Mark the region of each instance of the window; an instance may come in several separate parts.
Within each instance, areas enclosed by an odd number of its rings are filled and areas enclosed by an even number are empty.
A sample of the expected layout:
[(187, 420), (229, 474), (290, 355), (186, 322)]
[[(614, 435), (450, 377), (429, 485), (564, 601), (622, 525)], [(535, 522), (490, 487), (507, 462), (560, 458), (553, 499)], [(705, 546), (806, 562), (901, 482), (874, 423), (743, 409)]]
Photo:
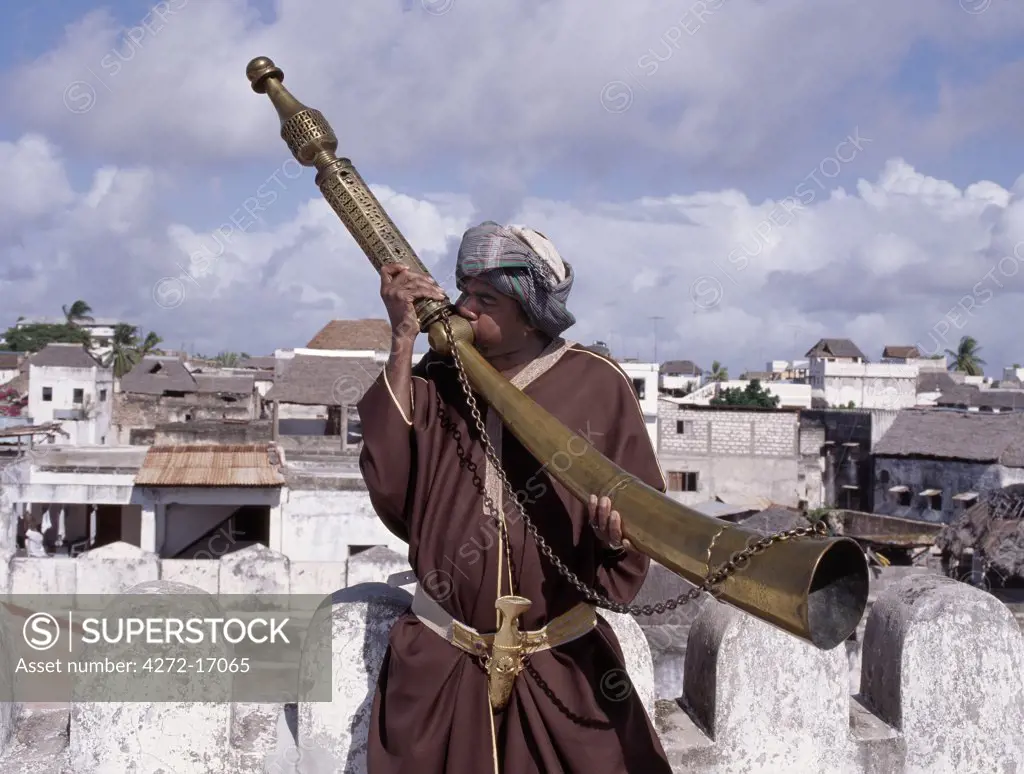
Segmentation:
[(888, 489), (889, 493), (895, 495), (896, 497), (897, 504), (903, 507), (909, 507), (911, 504), (911, 499), (912, 495), (907, 486), (897, 485)]
[(919, 493), (919, 494), (925, 501), (927, 508), (934, 510), (942, 510), (942, 494), (940, 489), (927, 489)]
[(73, 404), (79, 404), (83, 403), (84, 399), (84, 390), (81, 388), (75, 388), (73, 391)]
[(699, 475), (697, 472), (677, 471), (668, 471), (668, 489), (671, 491), (679, 491), (694, 492), (698, 491), (698, 481)]
[(642, 400), (645, 398), (646, 384), (646, 380), (642, 378), (633, 378), (632, 382), (635, 391), (639, 399)]
[(952, 497), (952, 500), (962, 511), (971, 507), (978, 501), (978, 493), (974, 492), (962, 492)]
[(99, 392), (99, 401), (101, 402), (105, 402), (107, 397), (107, 390), (102, 388)]
[(839, 494), (840, 507), (849, 510), (860, 510), (860, 493), (856, 486), (847, 485), (842, 487)]
[(51, 402), (53, 398), (52, 387), (42, 387), (42, 400), (45, 402)]
[(677, 420), (676, 425), (676, 433), (682, 435), (692, 435), (693, 431), (693, 420)]

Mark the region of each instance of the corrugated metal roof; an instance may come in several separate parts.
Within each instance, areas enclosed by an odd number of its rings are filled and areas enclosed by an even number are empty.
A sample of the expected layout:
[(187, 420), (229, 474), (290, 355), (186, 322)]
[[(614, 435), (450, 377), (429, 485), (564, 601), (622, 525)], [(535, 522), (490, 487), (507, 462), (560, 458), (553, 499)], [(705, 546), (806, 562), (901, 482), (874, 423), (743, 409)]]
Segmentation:
[(149, 449), (135, 480), (137, 486), (182, 487), (188, 486), (205, 487), (274, 487), (283, 485), (286, 481), (281, 471), (282, 463), (280, 451), (274, 444), (252, 444), (230, 445), (205, 444), (153, 446)]

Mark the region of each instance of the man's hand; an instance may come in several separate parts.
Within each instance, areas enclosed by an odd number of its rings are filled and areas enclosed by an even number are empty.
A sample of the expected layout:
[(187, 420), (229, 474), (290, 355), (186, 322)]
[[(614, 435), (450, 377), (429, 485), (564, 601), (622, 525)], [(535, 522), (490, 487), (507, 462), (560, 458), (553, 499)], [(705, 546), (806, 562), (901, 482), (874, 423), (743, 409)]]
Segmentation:
[(588, 508), (591, 525), (600, 540), (608, 544), (614, 549), (623, 548), (631, 548), (631, 544), (628, 539), (623, 539), (620, 515), (617, 511), (611, 510), (611, 500), (607, 497), (599, 498), (595, 495), (591, 495)]
[(427, 298), (442, 301), (446, 298), (444, 291), (431, 277), (411, 271), (403, 264), (389, 264), (382, 267), (380, 274), (381, 279), (380, 292), (388, 314), (392, 332), (393, 343), (413, 343), (419, 332), (419, 325), (413, 303), (420, 298)]

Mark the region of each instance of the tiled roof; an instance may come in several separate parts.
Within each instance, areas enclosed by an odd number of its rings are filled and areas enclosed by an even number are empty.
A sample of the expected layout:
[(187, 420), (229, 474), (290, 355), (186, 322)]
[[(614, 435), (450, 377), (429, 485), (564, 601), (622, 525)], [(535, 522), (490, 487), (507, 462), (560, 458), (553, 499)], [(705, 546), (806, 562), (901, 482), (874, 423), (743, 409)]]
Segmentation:
[(83, 344), (63, 343), (50, 343), (43, 349), (29, 358), (29, 365), (39, 367), (80, 368), (84, 369), (99, 368), (103, 367), (86, 349)]
[(883, 351), (883, 358), (901, 358), (914, 359), (922, 357), (917, 347), (912, 345), (886, 345)]
[(987, 389), (983, 390), (973, 385), (955, 385), (954, 387), (944, 390), (936, 401), (936, 405), (951, 407), (979, 407), (1009, 409), (1024, 410), (1024, 391), (1018, 390), (1005, 390)]
[(158, 487), (277, 487), (286, 483), (281, 469), (283, 464), (278, 448), (272, 444), (223, 445), (204, 445), (151, 446), (135, 478), (135, 485)]
[(390, 350), (391, 330), (389, 322), (383, 319), (363, 319), (359, 320), (334, 320), (325, 325), (305, 346), (309, 349), (338, 350), (375, 350), (386, 351)]
[(670, 375), (695, 376), (702, 374), (702, 369), (692, 361), (686, 360), (671, 360), (660, 365), (660, 374)]
[(196, 383), (198, 393), (215, 393), (244, 395), (253, 393), (255, 376), (240, 374), (236, 375), (196, 374), (192, 376)]
[(323, 406), (355, 405), (380, 374), (383, 364), (369, 358), (320, 356), (299, 354), (290, 360), (282, 361), (282, 372), (277, 377), (274, 385), (267, 393), (265, 398), (283, 403)]
[(834, 338), (823, 338), (816, 343), (805, 355), (805, 357), (825, 357), (848, 358), (856, 358), (867, 359), (863, 353), (852, 340), (848, 339)]
[(197, 391), (197, 384), (195, 379), (178, 357), (147, 356), (121, 378), (121, 391), (127, 393), (161, 395), (166, 391), (192, 393)]
[(961, 412), (938, 409), (907, 409), (900, 412), (889, 429), (876, 444), (873, 452), (876, 456), (901, 457), (922, 457), (995, 464), (1024, 469), (1024, 412), (995, 413)]
[(0, 351), (0, 370), (11, 370), (19, 368), (21, 353), (16, 352)]
[(125, 393), (159, 395), (169, 392), (211, 394), (215, 393), (224, 394), (247, 395), (253, 393), (255, 374), (190, 373), (182, 361), (176, 357), (148, 356), (121, 378), (121, 390)]
[(940, 392), (955, 388), (957, 383), (948, 372), (935, 370), (926, 370), (919, 372), (917, 379), (917, 393), (923, 393)]
[(277, 358), (273, 356), (259, 356), (247, 358), (243, 360), (238, 364), (237, 368), (247, 369), (266, 370), (273, 371), (275, 370)]

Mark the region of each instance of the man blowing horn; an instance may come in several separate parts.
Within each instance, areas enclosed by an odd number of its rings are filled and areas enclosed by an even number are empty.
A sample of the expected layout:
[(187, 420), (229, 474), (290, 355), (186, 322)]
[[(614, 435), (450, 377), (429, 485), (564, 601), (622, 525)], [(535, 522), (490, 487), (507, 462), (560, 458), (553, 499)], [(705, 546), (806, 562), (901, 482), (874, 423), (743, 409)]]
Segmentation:
[[(393, 626), (372, 705), (368, 747), (369, 774), (483, 774), (490, 771), (520, 774), (671, 774), (667, 759), (639, 696), (623, 686), (624, 658), (612, 628), (540, 551), (486, 455), (452, 359), (430, 351), (413, 369), (411, 362), (418, 324), (412, 303), (419, 298), (444, 299), (444, 293), (432, 279), (390, 264), (381, 271), (381, 293), (393, 331), (390, 360), (358, 405), (364, 435), (360, 464), (375, 511), (389, 530), (409, 544), (408, 561), (420, 581), (412, 607)], [(565, 306), (575, 275), (545, 236), (528, 228), (486, 222), (465, 232), (457, 260), (458, 312), (471, 323), (476, 349), (497, 371), (610, 460), (661, 492), (667, 488), (631, 381), (616, 363), (560, 336), (576, 320)], [(587, 585), (619, 603), (631, 603), (646, 577), (650, 560), (623, 540), (620, 520), (607, 498), (592, 497), (587, 507), (565, 490), (480, 401), (478, 405), (490, 440), (520, 504), (556, 556)], [(494, 706), (486, 664), (500, 619), (494, 603), (505, 595), (521, 595), (532, 602), (518, 622), (527, 646), (521, 671), (511, 672), (508, 702)], [(571, 447), (562, 461), (549, 463), (563, 468), (575, 458)]]

